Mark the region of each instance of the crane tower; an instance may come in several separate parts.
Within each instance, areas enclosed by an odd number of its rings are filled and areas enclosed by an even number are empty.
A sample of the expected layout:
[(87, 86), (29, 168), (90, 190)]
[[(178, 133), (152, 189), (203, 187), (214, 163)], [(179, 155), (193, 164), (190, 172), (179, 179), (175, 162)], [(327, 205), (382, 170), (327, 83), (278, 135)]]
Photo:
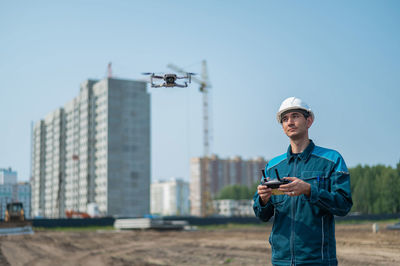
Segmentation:
[[(206, 61), (204, 59), (202, 62), (202, 67), (201, 80), (195, 77), (191, 77), (191, 80), (199, 84), (200, 86), (199, 90), (202, 94), (203, 116), (203, 149), (204, 157), (208, 157), (210, 154), (210, 143), (211, 135), (210, 120), (211, 120), (209, 107), (210, 109), (209, 102), (209, 92), (211, 88), (211, 85), (209, 81)], [(176, 66), (172, 64), (168, 64), (167, 67), (179, 73), (185, 74), (188, 72), (181, 68)]]

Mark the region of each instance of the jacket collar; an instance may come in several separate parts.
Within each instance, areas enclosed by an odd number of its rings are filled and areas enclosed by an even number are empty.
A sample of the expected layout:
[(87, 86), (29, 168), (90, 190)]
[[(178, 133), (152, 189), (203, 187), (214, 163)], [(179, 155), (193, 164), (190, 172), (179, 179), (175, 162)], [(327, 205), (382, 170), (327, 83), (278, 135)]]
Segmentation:
[(309, 144), (304, 151), (296, 156), (296, 155), (292, 153), (291, 145), (289, 145), (287, 152), (287, 158), (288, 162), (295, 159), (295, 157), (301, 158), (300, 159), (305, 161), (309, 158), (311, 154), (314, 149), (315, 145), (311, 139)]

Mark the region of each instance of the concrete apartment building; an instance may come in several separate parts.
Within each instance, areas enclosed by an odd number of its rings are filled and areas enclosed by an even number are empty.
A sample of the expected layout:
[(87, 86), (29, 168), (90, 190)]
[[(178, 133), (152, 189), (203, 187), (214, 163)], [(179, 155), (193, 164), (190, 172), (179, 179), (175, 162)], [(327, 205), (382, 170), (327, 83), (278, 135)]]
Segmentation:
[(221, 159), (214, 155), (209, 157), (196, 157), (191, 159), (190, 166), (190, 197), (191, 215), (200, 216), (207, 216), (214, 213), (213, 209), (212, 200), (219, 192), (225, 186), (238, 184), (250, 187), (260, 181), (261, 175), (260, 169), (265, 168), (266, 160), (261, 157), (244, 161), (241, 157), (234, 157), (230, 159)]
[(32, 167), (32, 207), (33, 215), (52, 218), (65, 217), (65, 210), (87, 212), (88, 203), (96, 203), (102, 215), (123, 216), (141, 216), (150, 213), (150, 98), (145, 82), (109, 78), (101, 80), (87, 80), (81, 84), (79, 95), (62, 107), (52, 112), (34, 125), (33, 134)]
[(17, 183), (17, 172), (12, 170), (11, 168), (6, 169), (2, 168), (0, 170), (0, 218), (4, 219), (7, 203), (16, 202), (21, 202), (23, 205), (26, 218), (30, 218), (31, 196), (31, 188), (29, 183), (25, 182), (21, 182)]
[(158, 181), (151, 184), (151, 213), (166, 216), (184, 216), (190, 214), (189, 203), (189, 183), (184, 181), (181, 179), (172, 179), (168, 181)]

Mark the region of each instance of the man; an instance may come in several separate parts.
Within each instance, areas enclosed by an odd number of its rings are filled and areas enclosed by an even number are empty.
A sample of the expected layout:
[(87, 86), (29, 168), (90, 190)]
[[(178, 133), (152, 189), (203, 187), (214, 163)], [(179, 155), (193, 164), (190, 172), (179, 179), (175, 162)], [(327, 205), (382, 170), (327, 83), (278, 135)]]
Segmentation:
[(274, 215), (273, 227), (269, 239), (272, 249), (272, 264), (277, 265), (337, 265), (334, 215), (345, 216), (351, 209), (352, 203), (349, 172), (341, 155), (336, 151), (316, 146), (309, 137), (308, 131), (314, 120), (314, 112), (300, 99), (291, 96), (283, 101), (277, 114), (277, 118), (285, 133), (289, 137), (290, 145), (286, 153), (274, 158), (267, 163), (265, 173), (268, 179), (276, 179), (278, 174), (291, 182), (278, 187), (278, 193), (272, 194), (272, 189), (260, 184), (255, 195), (253, 208), (256, 216), (263, 221), (267, 221)]

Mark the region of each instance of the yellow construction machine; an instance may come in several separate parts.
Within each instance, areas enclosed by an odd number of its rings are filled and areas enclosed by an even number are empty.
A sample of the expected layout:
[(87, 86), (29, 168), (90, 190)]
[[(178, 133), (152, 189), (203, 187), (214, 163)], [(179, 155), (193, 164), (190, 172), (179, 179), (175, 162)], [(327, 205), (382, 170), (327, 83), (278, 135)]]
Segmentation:
[(5, 213), (4, 222), (0, 222), (0, 235), (21, 234), (32, 234), (33, 232), (31, 222), (25, 220), (25, 215), (23, 205), (21, 202), (14, 202), (10, 203), (7, 203)]
[(15, 202), (13, 203), (8, 203), (6, 209), (5, 213), (5, 217), (4, 221), (7, 222), (20, 222), (25, 221), (25, 216), (23, 206), (24, 205), (20, 202)]

